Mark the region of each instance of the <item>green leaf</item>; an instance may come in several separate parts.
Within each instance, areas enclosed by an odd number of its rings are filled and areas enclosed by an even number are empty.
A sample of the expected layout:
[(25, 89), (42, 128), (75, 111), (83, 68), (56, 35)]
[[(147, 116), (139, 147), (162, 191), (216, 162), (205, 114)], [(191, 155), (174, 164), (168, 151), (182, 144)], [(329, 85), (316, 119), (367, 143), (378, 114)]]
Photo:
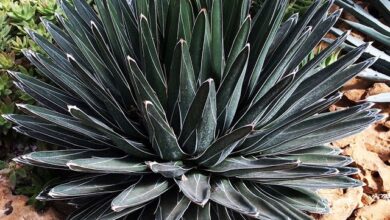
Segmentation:
[(161, 65), (156, 47), (155, 43), (154, 45), (152, 34), (147, 20), (145, 16), (141, 15), (140, 24), (140, 32), (141, 46), (143, 53), (143, 66), (146, 77), (149, 83), (152, 87), (154, 91), (156, 91), (158, 97), (163, 106), (164, 106), (167, 100), (167, 81)]
[(168, 109), (167, 113), (169, 122), (174, 127), (175, 131), (179, 132), (182, 129), (183, 123), (195, 95), (196, 91), (196, 82), (193, 68), (188, 46), (186, 42), (181, 39), (174, 49), (170, 71), (170, 76), (168, 84)]
[(85, 177), (61, 184), (51, 188), (48, 194), (50, 196), (53, 198), (69, 198), (83, 196), (88, 196), (106, 194), (122, 191), (124, 189), (130, 184), (135, 181), (132, 177), (128, 176), (118, 176), (110, 175), (110, 178), (106, 175), (99, 175), (97, 176)]
[(189, 199), (194, 203), (203, 207), (208, 201), (210, 197), (210, 176), (202, 174), (202, 173), (195, 171), (194, 172), (190, 172), (187, 174), (182, 175), (180, 179), (175, 179), (176, 182), (180, 189), (188, 199)]
[(94, 157), (82, 159), (73, 159), (67, 162), (66, 164), (71, 170), (79, 172), (87, 173), (91, 172), (92, 173), (107, 173), (130, 174), (135, 175), (148, 173), (147, 166), (143, 163), (135, 161), (131, 158), (127, 156), (125, 157)]
[(358, 187), (363, 185), (361, 181), (349, 177), (341, 176), (331, 176), (333, 177), (313, 178), (286, 180), (280, 180), (272, 181), (273, 185), (277, 185), (293, 187), (301, 187), (315, 189), (328, 189), (347, 188)]
[(250, 125), (235, 130), (221, 137), (214, 142), (205, 152), (200, 155), (196, 157), (196, 161), (202, 166), (211, 167), (216, 165), (224, 161), (226, 157), (228, 157), (237, 145), (239, 141), (243, 140), (249, 134), (252, 132), (254, 127)]
[(212, 188), (211, 195), (210, 199), (216, 203), (243, 214), (250, 216), (255, 217), (259, 214), (257, 208), (242, 194), (235, 189), (232, 184), (228, 179), (218, 179), (212, 184)]
[(300, 161), (293, 159), (286, 158), (286, 159), (280, 158), (282, 159), (276, 158), (260, 158), (258, 159), (254, 158), (236, 157), (231, 158), (227, 158), (221, 163), (213, 167), (206, 169), (213, 173), (217, 173), (224, 176), (228, 177), (232, 177), (246, 174), (264, 171), (274, 171), (290, 169), (298, 167), (300, 165)]
[(68, 106), (69, 111), (71, 115), (78, 119), (83, 123), (92, 128), (93, 127), (98, 130), (105, 134), (115, 143), (117, 148), (125, 152), (138, 157), (145, 158), (155, 155), (146, 146), (141, 143), (134, 141), (128, 139), (117, 133), (109, 127), (95, 118), (90, 116), (80, 109), (75, 106)]
[(188, 208), (190, 206), (191, 202), (187, 197), (180, 193), (177, 193), (173, 191), (166, 193), (161, 197), (160, 204), (157, 210), (156, 216), (156, 220), (174, 220), (181, 219), (181, 218), (184, 214)]
[(211, 220), (210, 209), (210, 203), (207, 203), (204, 207), (198, 206), (200, 205), (191, 204), (190, 206), (185, 213), (183, 217), (183, 220), (190, 220), (194, 219)]
[(205, 81), (198, 90), (192, 103), (189, 109), (183, 124), (183, 128), (179, 137), (179, 141), (184, 151), (192, 155), (197, 154), (204, 152), (214, 139), (216, 130), (217, 123), (216, 114), (216, 94), (214, 82), (211, 78), (210, 80)]
[(111, 206), (114, 211), (121, 211), (127, 208), (134, 207), (150, 201), (158, 197), (171, 188), (172, 184), (165, 179), (166, 178), (141, 177), (138, 181), (123, 191), (117, 196), (112, 200)]
[(307, 211), (313, 213), (318, 213), (322, 214), (327, 213), (331, 210), (328, 206), (328, 202), (324, 199), (323, 199), (315, 193), (309, 190), (301, 188), (297, 188), (281, 186), (269, 185), (262, 185), (261, 188), (270, 195), (276, 199), (287, 202), (296, 208), (300, 210)]
[(249, 45), (246, 45), (241, 51), (233, 63), (232, 67), (226, 75), (225, 75), (217, 92), (217, 112), (218, 124), (221, 130), (224, 131), (229, 128), (232, 122), (238, 107), (239, 102), (241, 97), (241, 93), (247, 64), (249, 53)]
[(192, 34), (192, 38), (190, 46), (190, 53), (194, 71), (196, 81), (199, 83), (203, 82), (211, 76), (211, 53), (210, 49), (211, 45), (210, 38), (211, 33), (209, 21), (206, 9), (201, 9), (195, 21), (195, 22)]
[(18, 161), (23, 163), (24, 161), (28, 164), (32, 164), (38, 166), (55, 168), (60, 169), (67, 169), (67, 163), (71, 160), (80, 159), (95, 156), (103, 155), (108, 152), (106, 151), (81, 150), (58, 150), (54, 151), (45, 151), (33, 152), (19, 157), (14, 160)]
[(149, 161), (145, 163), (149, 168), (151, 170), (155, 173), (161, 174), (163, 176), (167, 178), (171, 178), (178, 177), (185, 174), (187, 172), (193, 168), (184, 165), (182, 161), (170, 162), (160, 162), (162, 163)]
[(175, 134), (173, 130), (170, 126), (165, 117), (161, 116), (160, 112), (157, 109), (149, 100), (144, 102), (143, 116), (148, 128), (149, 135), (149, 139), (152, 144), (153, 148), (160, 157), (165, 160), (180, 160), (184, 156), (184, 152), (181, 149), (179, 145)]
[(215, 80), (218, 84), (222, 80), (223, 76), (222, 75), (225, 62), (223, 34), (223, 15), (222, 0), (215, 0), (212, 2), (211, 15), (211, 62), (212, 72)]

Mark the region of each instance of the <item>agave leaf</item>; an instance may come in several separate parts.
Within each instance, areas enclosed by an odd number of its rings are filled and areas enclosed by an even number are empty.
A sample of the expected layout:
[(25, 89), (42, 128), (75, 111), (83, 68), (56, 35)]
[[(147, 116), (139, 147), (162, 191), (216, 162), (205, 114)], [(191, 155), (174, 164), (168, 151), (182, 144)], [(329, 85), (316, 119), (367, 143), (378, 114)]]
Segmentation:
[[(300, 211), (291, 205), (284, 201), (274, 199), (273, 197), (259, 187), (255, 187), (254, 184), (250, 184), (247, 189), (258, 197), (266, 203), (268, 203), (268, 206), (272, 206), (275, 209), (279, 210), (285, 217), (293, 219), (304, 219), (308, 220), (313, 218), (304, 213)], [(241, 182), (238, 184), (244, 189), (246, 188), (242, 186), (245, 185)]]
[(349, 177), (343, 176), (331, 176), (333, 177), (311, 178), (304, 179), (282, 180), (276, 180), (271, 183), (274, 185), (278, 185), (292, 187), (300, 187), (312, 189), (327, 189), (346, 188), (357, 187), (362, 186), (362, 182), (358, 180)]
[(279, 47), (281, 42), (286, 38), (292, 29), (296, 24), (299, 16), (298, 13), (294, 13), (296, 14), (291, 15), (287, 20), (282, 23), (280, 27), (277, 31), (276, 33), (269, 49), (268, 54), (269, 55), (273, 53), (275, 49)]
[(181, 1), (169, 1), (169, 7), (168, 11), (167, 18), (165, 33), (166, 39), (164, 51), (165, 51), (165, 63), (167, 69), (171, 66), (172, 52), (174, 50), (175, 46), (180, 39), (183, 39), (188, 42), (191, 42), (191, 34), (193, 26), (193, 11), (192, 6), (190, 0), (185, 0)]
[(206, 169), (213, 173), (218, 173), (223, 176), (231, 177), (248, 174), (256, 172), (267, 171), (273, 171), (290, 169), (295, 168), (300, 165), (299, 161), (293, 158), (292, 159), (286, 158), (287, 159), (280, 158), (282, 159), (274, 158), (262, 158), (260, 159), (240, 157), (234, 158), (227, 158), (221, 163), (216, 166)]
[(253, 93), (258, 80), (266, 58), (269, 49), (272, 43), (272, 39), (276, 34), (279, 27), (282, 21), (283, 16), (288, 4), (288, 2), (284, 0), (267, 0), (261, 10), (256, 16), (253, 21), (251, 32), (249, 36), (249, 42), (252, 48), (249, 59), (248, 64), (248, 74), (245, 79), (245, 84), (249, 86), (245, 93), (247, 97), (251, 97)]
[(70, 214), (67, 219), (70, 220), (82, 220), (86, 218), (93, 219), (119, 219), (130, 214), (135, 212), (143, 207), (142, 205), (126, 209), (122, 211), (118, 212), (114, 212), (111, 208), (111, 207), (110, 203), (112, 198), (109, 197), (108, 199), (104, 199), (98, 198), (101, 200), (97, 202), (95, 201), (91, 202), (93, 203), (88, 203), (83, 207)]
[(370, 102), (379, 103), (389, 103), (390, 101), (390, 93), (382, 93), (380, 94), (379, 94), (367, 97), (365, 100)]
[(95, 173), (104, 173), (133, 174), (131, 175), (138, 174), (144, 174), (149, 172), (146, 165), (142, 163), (133, 161), (130, 157), (126, 156), (127, 157), (93, 157), (84, 159), (75, 159), (69, 160), (66, 164), (71, 170), (79, 172), (90, 173), (88, 172)]
[(138, 181), (123, 191), (117, 196), (112, 200), (111, 207), (114, 211), (122, 211), (122, 210), (140, 205), (150, 201), (158, 197), (171, 188), (172, 184), (167, 180), (163, 178), (149, 177), (141, 177)]
[(110, 142), (108, 144), (96, 142), (96, 141), (87, 137), (61, 128), (55, 125), (51, 124), (38, 123), (35, 119), (30, 123), (30, 118), (26, 120), (24, 119), (15, 119), (16, 115), (7, 115), (6, 119), (12, 121), (18, 120), (17, 124), (18, 123), (24, 124), (26, 126), (14, 126), (13, 129), (27, 136), (59, 146), (65, 147), (71, 147), (77, 149), (88, 149), (92, 150), (97, 149), (105, 149), (111, 146)]
[(311, 154), (298, 155), (290, 154), (286, 154), (288, 155), (284, 155), (278, 156), (278, 159), (281, 158), (289, 159), (294, 160), (298, 160), (307, 165), (328, 166), (337, 166), (343, 167), (341, 166), (346, 166), (353, 162), (353, 160), (349, 157), (334, 155)]
[[(273, 147), (272, 149), (269, 149), (262, 152), (263, 155), (272, 154), (278, 152), (279, 154), (285, 152), (285, 153), (299, 149), (311, 146), (316, 145), (327, 143), (331, 140), (340, 139), (363, 130), (370, 124), (375, 121), (380, 120), (381, 116), (367, 116), (361, 118), (357, 117), (356, 119), (349, 119), (345, 121), (342, 121), (336, 124), (325, 127), (309, 134), (281, 144)], [(305, 143), (304, 147), (301, 143)]]
[(191, 204), (185, 213), (183, 217), (183, 220), (201, 219), (204, 220), (211, 220), (210, 209), (210, 203), (207, 203), (204, 207), (198, 206), (200, 205)]
[(80, 100), (73, 97), (59, 89), (53, 86), (36, 79), (36, 78), (28, 76), (28, 75), (15, 72), (8, 72), (20, 83), (17, 83), (17, 86), (24, 91), (29, 93), (34, 99), (47, 107), (59, 112), (64, 113), (66, 112), (67, 103), (80, 104)]
[(68, 198), (93, 195), (106, 194), (121, 191), (125, 189), (132, 182), (137, 181), (133, 177), (127, 176), (120, 176), (110, 175), (110, 178), (106, 175), (97, 175), (95, 176), (87, 177), (83, 177), (63, 184), (57, 185), (50, 190), (48, 194), (54, 198)]
[(214, 166), (224, 161), (227, 156), (232, 152), (237, 145), (239, 141), (243, 140), (249, 134), (253, 131), (253, 126), (249, 125), (235, 130), (223, 136), (218, 139), (203, 153), (196, 157), (196, 161), (201, 165), (208, 167)]
[(18, 106), (19, 108), (27, 111), (43, 119), (44, 119), (64, 128), (71, 130), (90, 137), (96, 140), (108, 140), (104, 136), (98, 133), (92, 129), (84, 125), (78, 121), (73, 118), (66, 115), (55, 112), (44, 108), (26, 104), (19, 104)]
[(385, 35), (389, 36), (390, 34), (390, 27), (387, 26), (374, 17), (370, 14), (365, 11), (362, 7), (350, 0), (335, 0), (335, 3), (343, 8), (348, 12), (357, 17), (362, 24), (372, 27), (376, 30)]
[(360, 32), (361, 32), (374, 39), (377, 41), (382, 43), (388, 47), (390, 46), (390, 32), (388, 32), (388, 35), (385, 35), (368, 26), (355, 22), (344, 20), (344, 22)]
[(274, 68), (269, 70), (260, 76), (258, 85), (256, 85), (255, 90), (253, 101), (257, 101), (265, 95), (272, 87), (276, 83), (282, 78), (289, 64), (292, 60), (293, 56), (299, 53), (299, 50), (304, 44), (311, 34), (312, 29), (309, 26), (301, 35), (297, 41), (286, 53), (286, 54), (283, 59), (283, 60), (276, 64)]
[(174, 50), (171, 65), (170, 72), (170, 76), (168, 84), (168, 117), (170, 124), (172, 124), (175, 130), (179, 132), (182, 129), (183, 123), (195, 95), (196, 91), (196, 82), (193, 68), (188, 46), (184, 40), (180, 40), (176, 46)]
[[(384, 74), (369, 68), (368, 68), (357, 75), (357, 76), (366, 80), (367, 80), (375, 82), (382, 82), (389, 83), (390, 81), (390, 76), (388, 76)], [(376, 64), (372, 65), (375, 66), (375, 65)]]
[(223, 17), (222, 15), (223, 11), (222, 0), (212, 0), (211, 15), (211, 47), (210, 45), (211, 51), (211, 70), (216, 81), (218, 84), (223, 78), (223, 69), (225, 65), (224, 45), (223, 26)]
[(237, 33), (232, 44), (231, 50), (228, 54), (226, 62), (226, 65), (224, 69), (224, 75), (228, 75), (227, 74), (230, 70), (234, 62), (240, 53), (243, 47), (244, 48), (245, 47), (248, 40), (249, 35), (251, 26), (251, 19), (249, 15), (244, 21)]
[(342, 10), (338, 10), (331, 15), (322, 22), (321, 22), (313, 29), (312, 34), (308, 37), (303, 45), (305, 46), (301, 48), (300, 48), (294, 56), (293, 60), (289, 62), (289, 67), (286, 72), (290, 72), (297, 67), (300, 63), (311, 51), (321, 40), (329, 30), (336, 22), (341, 14)]
[(125, 152), (138, 157), (149, 157), (155, 155), (146, 146), (141, 143), (134, 141), (128, 139), (117, 133), (106, 125), (95, 118), (90, 116), (75, 106), (68, 106), (69, 111), (71, 115), (78, 119), (83, 123), (92, 128), (93, 127), (98, 130), (105, 134), (115, 143), (117, 148)]
[(307, 154), (305, 153), (312, 154), (331, 155), (339, 155), (341, 152), (341, 150), (337, 148), (333, 148), (329, 146), (314, 146), (312, 147), (311, 147), (294, 151), (291, 151), (290, 154)]
[(390, 3), (388, 1), (384, 0), (373, 1), (373, 6), (378, 10), (385, 20), (385, 21), (389, 23), (390, 21), (390, 13), (389, 15), (390, 7)]
[(210, 77), (211, 69), (211, 61), (210, 40), (211, 32), (207, 13), (205, 9), (201, 9), (199, 13), (195, 21), (195, 22), (192, 34), (192, 38), (190, 46), (190, 53), (194, 71), (195, 78), (198, 83), (203, 82)]
[(211, 195), (210, 199), (216, 203), (238, 212), (249, 216), (256, 217), (259, 213), (256, 207), (242, 194), (235, 189), (229, 179), (217, 179), (212, 185)]
[(164, 109), (159, 100), (157, 95), (138, 66), (135, 60), (129, 57), (128, 58), (128, 62), (130, 67), (131, 73), (131, 80), (133, 88), (137, 98), (139, 108), (142, 109), (142, 105), (143, 101), (148, 100), (152, 101), (163, 116), (164, 112)]
[(139, 43), (138, 29), (138, 25), (137, 20), (125, 1), (120, 0), (118, 1), (107, 1), (106, 6), (110, 15), (111, 24), (109, 25), (116, 31), (111, 35), (116, 37), (117, 41), (121, 46), (121, 51), (115, 51), (117, 56), (120, 55), (121, 61), (123, 64), (123, 57), (129, 55), (135, 57), (139, 54), (138, 41)]
[(72, 38), (65, 32), (62, 29), (55, 25), (51, 22), (45, 19), (41, 19), (46, 29), (50, 34), (53, 38), (57, 45), (68, 54), (70, 54), (75, 57), (83, 63), (87, 63), (87, 62), (83, 56), (79, 56), (82, 54), (78, 47), (76, 45)]
[(39, 166), (39, 165), (51, 167), (61, 169), (67, 169), (67, 162), (71, 160), (79, 159), (87, 157), (103, 155), (108, 152), (106, 151), (83, 150), (57, 150), (55, 151), (44, 151), (34, 152), (21, 156), (20, 155), (20, 159)]
[(285, 219), (289, 217), (287, 216), (275, 207), (273, 206), (263, 198), (256, 194), (254, 189), (250, 190), (243, 182), (238, 182), (240, 183), (235, 184), (237, 188), (239, 193), (250, 201), (258, 211), (254, 217), (260, 219)]
[(172, 220), (181, 219), (184, 214), (192, 202), (185, 196), (182, 194), (171, 191), (169, 192), (164, 194), (161, 198), (160, 204), (157, 211), (156, 216), (156, 220)]
[(149, 168), (151, 170), (155, 173), (161, 174), (162, 175), (167, 178), (172, 178), (181, 176), (193, 168), (184, 165), (182, 161), (170, 162), (164, 162), (160, 163), (158, 162), (154, 162), (148, 161), (150, 162), (146, 162), (146, 164)]
[(330, 167), (317, 166), (303, 165), (299, 166), (289, 170), (263, 171), (256, 171), (247, 173), (243, 173), (235, 177), (242, 179), (252, 179), (252, 180), (256, 179), (256, 181), (263, 182), (286, 179), (297, 179), (301, 178), (320, 177), (331, 176), (337, 174), (339, 172), (336, 168)]
[(290, 127), (278, 134), (271, 140), (270, 140), (265, 144), (263, 144), (263, 148), (267, 148), (271, 147), (276, 146), (281, 143), (289, 141), (305, 135), (330, 125), (334, 124), (363, 111), (373, 105), (370, 103), (366, 103), (361, 105), (356, 106), (343, 110), (335, 112), (318, 114), (305, 119)]
[(203, 207), (208, 201), (210, 197), (210, 176), (202, 174), (202, 173), (194, 171), (187, 174), (182, 175), (180, 179), (175, 179), (176, 182), (183, 194), (194, 203), (199, 205)]
[(269, 195), (272, 195), (273, 198), (279, 201), (284, 201), (290, 204), (296, 208), (300, 210), (307, 211), (313, 213), (318, 213), (322, 214), (330, 212), (327, 201), (311, 191), (306, 189), (300, 188), (271, 185), (264, 185), (260, 188)]
[(229, 127), (232, 122), (234, 116), (238, 107), (239, 102), (246, 68), (249, 54), (249, 44), (242, 49), (240, 53), (235, 60), (229, 72), (225, 75), (217, 92), (217, 111), (218, 125), (220, 125), (220, 130), (224, 131)]
[(213, 203), (212, 206), (212, 211), (213, 209), (212, 215), (213, 213), (212, 217), (216, 219), (221, 219), (232, 220), (234, 219), (230, 216), (231, 214), (230, 209), (227, 208), (227, 207)]
[(175, 134), (173, 130), (169, 125), (165, 117), (162, 117), (155, 106), (149, 101), (144, 101), (144, 114), (143, 116), (147, 125), (149, 134), (149, 139), (152, 144), (153, 149), (155, 150), (162, 159), (169, 160), (178, 160), (182, 158), (184, 154), (179, 145)]
[(198, 90), (190, 107), (187, 114), (183, 124), (183, 128), (180, 135), (179, 140), (184, 151), (190, 154), (198, 154), (205, 151), (209, 146), (214, 139), (216, 130), (217, 123), (216, 112), (216, 94), (214, 82), (211, 78), (203, 83)]
[[(358, 59), (365, 49), (366, 45), (357, 48), (338, 60), (334, 63), (320, 71), (303, 81), (300, 88), (298, 87), (291, 99), (290, 103), (298, 99), (293, 105), (279, 117), (276, 121), (284, 119), (288, 115), (290, 115), (294, 112), (299, 111), (305, 106), (307, 106), (320, 99), (333, 92), (343, 85), (347, 81), (352, 77), (356, 75), (363, 70), (367, 68), (375, 62), (376, 58), (369, 59), (365, 61), (345, 69), (348, 66)], [(326, 76), (326, 79), (323, 78)]]
[(167, 80), (160, 63), (158, 54), (155, 43), (154, 45), (152, 34), (148, 22), (145, 16), (141, 15), (140, 24), (140, 32), (141, 46), (143, 53), (144, 60), (143, 66), (146, 77), (148, 81), (152, 87), (154, 91), (156, 91), (158, 97), (163, 106), (165, 105), (167, 98), (167, 93), (166, 95), (167, 87)]
[(266, 145), (273, 140), (284, 131), (290, 127), (294, 124), (318, 112), (324, 111), (327, 107), (341, 99), (341, 94), (336, 94), (326, 99), (321, 100), (306, 108), (286, 118), (282, 121), (274, 121), (266, 126), (261, 128), (260, 123), (258, 123), (261, 129), (256, 132), (253, 136), (248, 138), (239, 148), (239, 151), (243, 151), (247, 154), (255, 153), (261, 150), (269, 149), (264, 147), (269, 145)]
[(283, 96), (284, 93), (287, 89), (293, 80), (294, 79), (294, 75), (292, 74), (288, 76), (287, 76), (279, 82), (273, 87), (260, 99), (256, 102), (251, 105), (246, 109), (244, 113), (241, 113), (242, 116), (238, 119), (234, 127), (238, 127), (243, 126), (243, 125), (252, 123), (255, 124), (259, 121), (264, 114), (268, 108), (273, 106), (272, 104), (277, 100), (279, 100), (278, 97)]

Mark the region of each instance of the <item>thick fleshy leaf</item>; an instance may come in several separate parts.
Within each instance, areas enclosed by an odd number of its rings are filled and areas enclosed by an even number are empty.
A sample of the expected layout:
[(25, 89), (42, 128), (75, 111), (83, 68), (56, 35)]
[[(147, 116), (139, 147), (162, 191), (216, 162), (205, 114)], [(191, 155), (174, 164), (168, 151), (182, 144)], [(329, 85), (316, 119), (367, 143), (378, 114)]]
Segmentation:
[(223, 38), (224, 38), (223, 33), (223, 17), (222, 15), (223, 11), (222, 0), (212, 0), (211, 15), (211, 60), (211, 64), (213, 76), (217, 83), (221, 81), (223, 77), (222, 75), (225, 62), (224, 50), (223, 45), (224, 45)]
[(175, 134), (173, 130), (170, 126), (165, 117), (163, 117), (154, 105), (149, 101), (145, 101), (143, 108), (143, 116), (148, 128), (149, 135), (149, 139), (152, 144), (152, 147), (161, 158), (167, 160), (177, 160), (182, 158), (184, 154), (181, 149), (179, 145)]
[(156, 216), (156, 220), (174, 220), (181, 219), (181, 218), (184, 214), (188, 208), (190, 206), (191, 202), (187, 197), (180, 193), (175, 192), (171, 190), (170, 192), (166, 193), (161, 197), (160, 204), (157, 211)]
[(224, 77), (222, 81), (220, 86), (217, 91), (217, 115), (219, 128), (223, 131), (230, 127), (237, 110), (240, 99), (246, 67), (247, 65), (249, 53), (249, 45), (246, 45), (237, 56), (231, 67)]
[(149, 177), (141, 177), (138, 181), (123, 191), (117, 196), (112, 200), (111, 206), (114, 211), (122, 211), (122, 210), (140, 205), (150, 201), (158, 197), (168, 190), (173, 185), (169, 181), (163, 178)]
[(87, 173), (91, 172), (92, 173), (108, 173), (131, 174), (143, 174), (148, 173), (147, 166), (143, 163), (135, 161), (131, 158), (127, 156), (125, 157), (94, 157), (83, 159), (73, 159), (67, 162), (66, 166), (67, 165), (71, 170), (79, 172)]
[(190, 53), (194, 71), (196, 81), (199, 83), (203, 82), (211, 76), (211, 60), (210, 41), (210, 37), (211, 33), (209, 21), (206, 9), (202, 9), (199, 13), (195, 21), (195, 22), (192, 34), (192, 38), (190, 46)]
[(101, 156), (107, 153), (106, 151), (81, 150), (58, 150), (56, 151), (45, 151), (33, 152), (16, 158), (16, 160), (21, 162), (25, 161), (29, 164), (32, 164), (38, 166), (49, 167), (63, 169), (67, 169), (67, 163), (72, 160), (90, 157), (95, 156)]
[(215, 137), (216, 128), (217, 124), (216, 111), (216, 94), (214, 82), (211, 78), (210, 80), (205, 81), (198, 90), (192, 103), (188, 111), (188, 113), (184, 121), (183, 128), (179, 137), (179, 141), (183, 147), (184, 151), (190, 154), (196, 154), (204, 152), (209, 146)]
[(254, 158), (236, 157), (238, 158), (227, 158), (221, 163), (213, 167), (206, 169), (213, 173), (217, 173), (224, 176), (231, 177), (246, 174), (264, 171), (273, 171), (290, 169), (295, 168), (300, 165), (299, 161), (295, 159), (291, 159), (265, 158), (258, 159)]
[(194, 203), (199, 204), (197, 205), (203, 206), (207, 203), (210, 197), (210, 176), (201, 173), (196, 171), (182, 175), (179, 179), (175, 179), (176, 182), (183, 194)]
[(213, 201), (221, 205), (234, 210), (235, 211), (242, 213), (249, 216), (256, 217), (259, 213), (256, 207), (242, 194), (234, 188), (231, 182), (227, 179), (217, 179), (212, 185), (211, 197), (209, 198)]
[(119, 219), (130, 214), (135, 212), (143, 207), (144, 206), (138, 206), (122, 210), (123, 211), (117, 212), (113, 211), (111, 208), (111, 199), (110, 197), (105, 199), (101, 198), (97, 198), (100, 200), (98, 202), (94, 201), (83, 206), (81, 208), (70, 214), (67, 219), (70, 220), (96, 219)]
[(188, 46), (184, 40), (180, 40), (176, 46), (174, 50), (171, 64), (170, 73), (170, 77), (168, 83), (168, 103), (167, 107), (168, 111), (167, 116), (170, 123), (178, 134), (182, 128), (184, 120), (187, 114), (196, 92), (196, 82), (193, 68)]
[(122, 191), (127, 187), (133, 182), (137, 181), (137, 179), (130, 176), (119, 176), (110, 175), (110, 178), (106, 175), (97, 175), (99, 176), (84, 177), (68, 182), (56, 186), (50, 189), (48, 195), (54, 198), (68, 198), (84, 196), (89, 196), (96, 195), (113, 193)]
[(140, 32), (141, 46), (143, 53), (144, 61), (142, 65), (144, 69), (145, 75), (149, 83), (156, 92), (159, 99), (163, 106), (165, 105), (167, 98), (166, 89), (167, 91), (167, 80), (160, 63), (158, 53), (155, 44), (154, 44), (152, 35), (148, 21), (145, 16), (142, 15), (140, 21)]
[(130, 140), (122, 136), (114, 131), (103, 123), (92, 117), (88, 115), (80, 109), (75, 106), (68, 106), (69, 111), (74, 117), (79, 119), (85, 124), (92, 128), (93, 127), (98, 130), (105, 134), (115, 143), (117, 148), (132, 155), (139, 157), (150, 157), (154, 155), (148, 148), (141, 143)]
[(210, 203), (208, 203), (203, 207), (198, 205), (192, 204), (190, 206), (185, 213), (183, 217), (183, 220), (190, 220), (194, 219), (211, 220), (210, 209)]
[(254, 127), (250, 125), (235, 130), (223, 136), (215, 141), (205, 152), (198, 156), (197, 156), (196, 160), (199, 164), (207, 167), (211, 167), (216, 165), (224, 161), (226, 157), (228, 157), (233, 150), (234, 150), (238, 143), (242, 140), (252, 132)]
[(151, 162), (146, 162), (146, 164), (149, 168), (151, 170), (155, 173), (161, 174), (163, 176), (167, 178), (172, 178), (181, 176), (190, 170), (191, 170), (191, 167), (189, 167), (183, 164), (184, 163), (180, 161), (172, 162), (160, 162), (162, 163), (157, 162), (153, 162), (149, 161)]

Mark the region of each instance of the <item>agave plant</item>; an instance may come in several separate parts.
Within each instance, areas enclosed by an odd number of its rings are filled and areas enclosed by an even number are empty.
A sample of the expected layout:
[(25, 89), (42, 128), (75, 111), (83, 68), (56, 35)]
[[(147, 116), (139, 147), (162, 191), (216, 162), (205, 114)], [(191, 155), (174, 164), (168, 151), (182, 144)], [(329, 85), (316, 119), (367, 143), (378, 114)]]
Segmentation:
[(326, 109), (342, 97), (337, 91), (344, 83), (374, 62), (374, 57), (354, 65), (368, 44), (357, 47), (327, 67), (321, 69), (320, 64), (340, 46), (346, 38), (344, 34), (304, 65), (299, 65), (339, 18), (340, 10), (328, 16), (327, 12), (333, 1), (315, 1), (303, 16), (294, 15), (282, 23), (288, 0), (268, 0), (256, 14), (249, 15), (251, 1), (233, 0), (226, 4), (221, 0), (120, 0), (116, 1), (96, 0), (97, 13), (83, 0), (74, 0), (74, 5), (60, 1), (65, 17), (57, 16), (63, 29), (47, 21), (43, 21), (56, 43), (52, 44), (34, 32), (30, 32), (31, 38), (47, 52), (46, 56), (26, 50), (25, 54), (48, 80), (50, 84), (16, 72), (10, 72), (19, 87), (37, 100), (40, 105), (18, 105), (29, 115), (6, 115), (5, 117), (17, 124), (16, 130), (31, 137), (64, 147), (60, 150), (34, 152), (14, 159), (20, 163), (54, 169), (68, 170), (63, 182), (53, 183), (38, 196), (42, 200), (67, 200), (79, 208), (68, 219), (252, 219), (310, 219), (309, 213), (326, 213), (329, 209), (326, 201), (318, 196), (315, 191), (321, 188), (344, 188), (360, 186), (361, 182), (347, 176), (358, 173), (356, 168), (348, 167), (352, 160), (326, 144), (331, 141), (359, 132), (382, 116), (368, 103), (329, 113)]

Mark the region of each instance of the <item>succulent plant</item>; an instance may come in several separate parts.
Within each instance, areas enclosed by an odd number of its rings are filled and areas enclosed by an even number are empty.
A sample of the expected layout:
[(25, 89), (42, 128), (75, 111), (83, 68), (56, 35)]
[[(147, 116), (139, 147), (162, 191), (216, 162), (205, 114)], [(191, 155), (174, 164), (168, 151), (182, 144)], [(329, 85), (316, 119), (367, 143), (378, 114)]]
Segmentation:
[(120, 0), (116, 1), (96, 0), (97, 13), (83, 0), (74, 0), (73, 6), (66, 1), (59, 1), (65, 17), (58, 17), (64, 30), (49, 21), (43, 22), (56, 44), (51, 43), (33, 31), (29, 32), (33, 40), (46, 52), (47, 56), (28, 50), (23, 52), (46, 78), (46, 82), (15, 72), (10, 72), (17, 86), (32, 96), (40, 105), (18, 104), (27, 115), (8, 114), (4, 117), (17, 124), (14, 128), (19, 132), (37, 139), (60, 146), (62, 150), (38, 151), (16, 158), (16, 162), (52, 169), (66, 170), (63, 182), (52, 183), (37, 197), (42, 200), (66, 200), (78, 207), (69, 219), (262, 219), (310, 219), (309, 213), (326, 213), (329, 209), (327, 202), (316, 194), (316, 190), (322, 188), (344, 188), (360, 186), (361, 182), (348, 176), (359, 172), (356, 168), (347, 166), (353, 161), (326, 143), (359, 132), (382, 117), (368, 102), (336, 112), (327, 111), (328, 107), (339, 100), (341, 96), (337, 91), (344, 83), (374, 62), (375, 57), (354, 64), (368, 45), (359, 46), (324, 68), (320, 66), (321, 62), (334, 53), (347, 37), (345, 33), (301, 67), (302, 62), (339, 18), (340, 10), (328, 16), (327, 12), (333, 1), (317, 1), (300, 17), (294, 15), (282, 23), (288, 0), (268, 0), (256, 14), (249, 15), (251, 1), (233, 0), (226, 4), (221, 0)]

